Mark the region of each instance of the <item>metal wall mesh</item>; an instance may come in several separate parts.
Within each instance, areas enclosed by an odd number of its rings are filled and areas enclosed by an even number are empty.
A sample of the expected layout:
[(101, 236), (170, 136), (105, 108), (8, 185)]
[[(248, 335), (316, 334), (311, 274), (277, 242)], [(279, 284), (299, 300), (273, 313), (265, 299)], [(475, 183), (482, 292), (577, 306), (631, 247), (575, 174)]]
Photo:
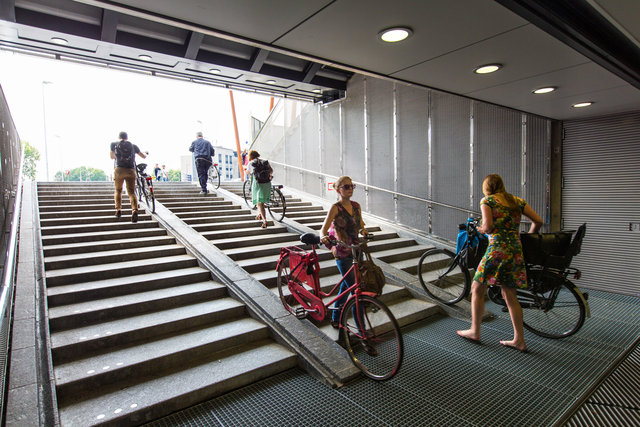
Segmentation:
[[(260, 133), (254, 146), (266, 153), (273, 151), (273, 159), (282, 158), (288, 166), (285, 184), (334, 201), (335, 193), (327, 189), (327, 184), (339, 175), (350, 175), (355, 182), (367, 184), (369, 188), (357, 188), (353, 198), (362, 204), (368, 212), (398, 223), (453, 240), (457, 233), (457, 223), (464, 222), (470, 213), (479, 213), (479, 202), (483, 196), (481, 186), (484, 177), (490, 173), (501, 173), (509, 192), (525, 198), (542, 216), (548, 212), (550, 124), (549, 120), (458, 96), (359, 75), (355, 75), (348, 84), (347, 97), (326, 106), (287, 100), (278, 105), (282, 111), (264, 126), (276, 126), (274, 130)], [(320, 179), (308, 172), (301, 172), (293, 168), (300, 168), (332, 176)], [(280, 122), (285, 130), (277, 129)], [(388, 192), (400, 193), (397, 197)]]

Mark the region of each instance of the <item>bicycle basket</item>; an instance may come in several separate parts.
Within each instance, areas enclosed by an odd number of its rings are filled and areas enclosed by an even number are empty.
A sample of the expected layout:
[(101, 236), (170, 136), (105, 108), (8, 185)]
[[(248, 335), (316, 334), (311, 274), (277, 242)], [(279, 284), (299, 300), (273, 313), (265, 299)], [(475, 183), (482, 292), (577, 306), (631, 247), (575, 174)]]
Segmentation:
[(568, 251), (573, 231), (562, 231), (560, 232), (533, 234), (528, 234), (524, 233), (520, 235), (525, 262), (529, 264), (541, 265), (554, 268), (565, 268), (569, 260)]

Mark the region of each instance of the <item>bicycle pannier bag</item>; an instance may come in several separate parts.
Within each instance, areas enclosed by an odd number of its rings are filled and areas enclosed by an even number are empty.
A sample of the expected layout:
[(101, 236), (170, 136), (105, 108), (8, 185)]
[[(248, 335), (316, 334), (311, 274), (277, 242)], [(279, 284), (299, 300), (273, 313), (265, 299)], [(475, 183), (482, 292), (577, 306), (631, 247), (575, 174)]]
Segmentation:
[(360, 280), (360, 289), (365, 292), (372, 293), (377, 296), (381, 295), (385, 282), (385, 277), (381, 268), (374, 263), (368, 250), (363, 249), (366, 259), (359, 262), (358, 265)]
[(268, 160), (255, 159), (253, 164), (255, 177), (258, 183), (266, 183), (271, 181), (270, 172), (270, 166)]
[(478, 235), (480, 236), (475, 236), (471, 246), (467, 249), (466, 258), (467, 266), (470, 268), (476, 269), (485, 253), (488, 246), (488, 238), (484, 235)]
[(524, 258), (527, 263), (557, 268), (564, 268), (564, 262), (570, 245), (572, 232), (558, 232), (535, 234), (530, 234), (522, 233), (520, 237), (522, 244)]

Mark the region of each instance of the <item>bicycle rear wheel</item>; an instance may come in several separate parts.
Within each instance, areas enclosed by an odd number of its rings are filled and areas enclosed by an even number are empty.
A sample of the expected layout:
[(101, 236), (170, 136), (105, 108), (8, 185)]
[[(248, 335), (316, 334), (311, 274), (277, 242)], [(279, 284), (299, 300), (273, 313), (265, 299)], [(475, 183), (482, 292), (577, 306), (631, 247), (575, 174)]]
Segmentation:
[(139, 203), (144, 201), (146, 207), (150, 206), (149, 205), (147, 191), (144, 180), (138, 180), (137, 185), (138, 183), (137, 189), (138, 201)]
[(148, 208), (150, 208), (152, 213), (155, 213), (155, 194), (154, 194), (152, 180), (148, 181), (148, 191), (147, 204)]
[(254, 209), (255, 207), (252, 202), (252, 179), (248, 179), (244, 182), (243, 187), (243, 195), (245, 202), (250, 209)]
[(518, 299), (523, 309), (525, 328), (536, 334), (547, 338), (556, 339), (567, 337), (576, 333), (583, 325), (585, 318), (585, 305), (576, 288), (572, 282), (565, 280), (564, 284), (559, 288), (544, 293), (518, 292)]
[(399, 371), (403, 358), (403, 340), (398, 323), (386, 305), (377, 299), (363, 295), (349, 299), (343, 308), (341, 315), (340, 326), (342, 337), (349, 355), (353, 362), (366, 376), (375, 380), (386, 380), (391, 378)]
[(446, 249), (433, 249), (424, 253), (421, 257), (418, 264), (418, 276), (421, 284), (426, 293), (435, 299), (449, 305), (457, 303), (461, 300), (468, 294), (471, 280), (468, 270), (460, 264), (455, 255), (450, 251)]
[(220, 186), (220, 176), (219, 171), (216, 165), (214, 164), (209, 168), (208, 173), (208, 182), (212, 184), (215, 189), (218, 189)]
[(276, 187), (272, 187), (271, 192), (269, 205), (268, 203), (267, 208), (269, 213), (274, 220), (280, 222), (284, 218), (286, 210), (286, 202), (284, 196), (280, 190)]
[(294, 308), (297, 303), (296, 299), (293, 297), (288, 288), (288, 284), (291, 279), (290, 264), (290, 259), (289, 255), (285, 255), (280, 261), (277, 272), (277, 286), (280, 299), (282, 302), (284, 307), (291, 313), (295, 315), (296, 313)]

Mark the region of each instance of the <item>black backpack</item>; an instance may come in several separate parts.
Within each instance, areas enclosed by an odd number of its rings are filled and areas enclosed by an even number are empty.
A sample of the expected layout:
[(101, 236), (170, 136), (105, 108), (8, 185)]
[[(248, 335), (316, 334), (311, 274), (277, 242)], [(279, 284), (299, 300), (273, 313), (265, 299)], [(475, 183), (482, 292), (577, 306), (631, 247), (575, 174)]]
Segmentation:
[(254, 169), (253, 173), (258, 183), (266, 183), (271, 181), (270, 170), (270, 166), (268, 160), (255, 159), (253, 165)]
[(117, 143), (114, 150), (116, 159), (116, 163), (122, 167), (134, 167), (134, 161), (133, 144), (128, 141), (124, 140)]

